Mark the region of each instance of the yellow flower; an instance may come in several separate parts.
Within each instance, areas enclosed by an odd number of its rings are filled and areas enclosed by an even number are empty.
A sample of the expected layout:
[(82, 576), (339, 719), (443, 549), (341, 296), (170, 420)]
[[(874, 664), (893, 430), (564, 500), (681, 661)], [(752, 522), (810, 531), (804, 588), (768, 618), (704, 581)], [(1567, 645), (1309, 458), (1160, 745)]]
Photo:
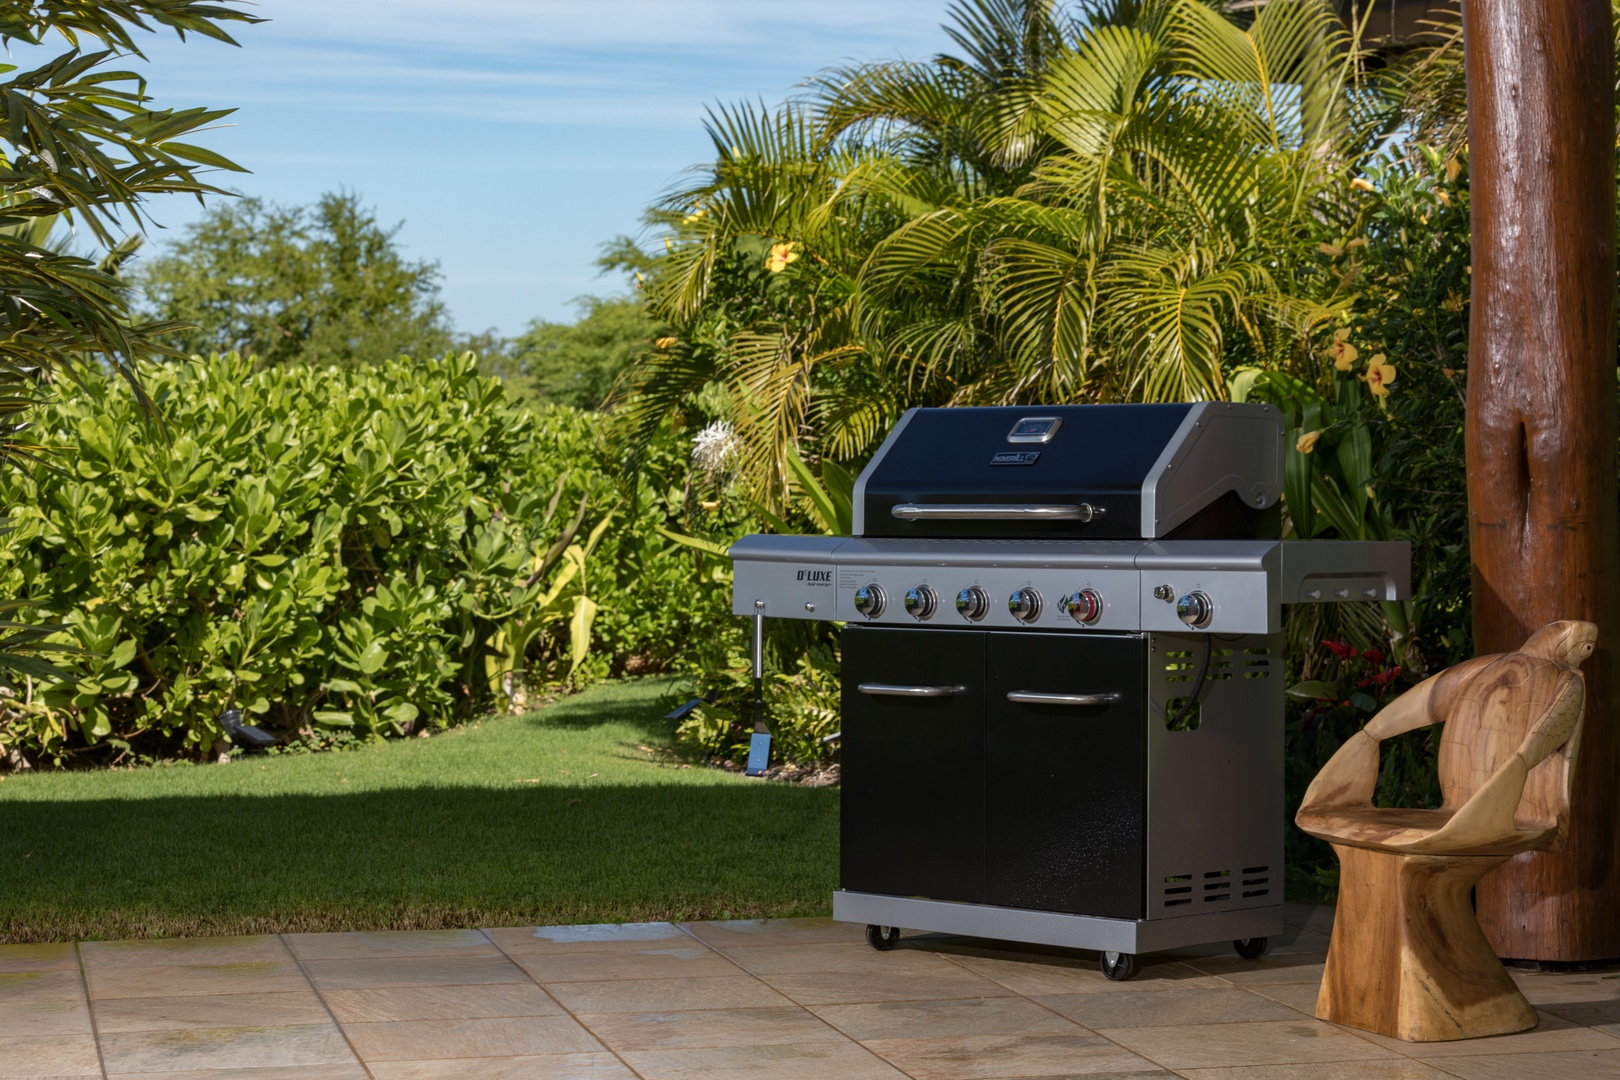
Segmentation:
[(1461, 167), (1457, 157), (1451, 157), (1446, 163), (1445, 168), (1448, 182), (1455, 182), (1460, 172)]
[(1334, 340), (1323, 353), (1325, 357), (1333, 360), (1335, 368), (1341, 371), (1349, 371), (1353, 363), (1359, 355), (1356, 347), (1348, 342), (1350, 332), (1349, 328), (1341, 328), (1335, 332)]
[(1367, 360), (1366, 373), (1360, 377), (1365, 380), (1371, 393), (1380, 398), (1387, 397), (1389, 393), (1389, 386), (1396, 380), (1397, 374), (1393, 365), (1388, 364), (1385, 354), (1380, 353), (1374, 355)]
[(1458, 312), (1462, 311), (1467, 302), (1466, 298), (1461, 294), (1455, 291), (1451, 291), (1448, 295), (1447, 299), (1442, 302), (1442, 307), (1451, 312)]
[(1337, 257), (1344, 254), (1344, 249), (1336, 245), (1324, 242), (1319, 244), (1319, 250), (1325, 255), (1332, 257)]
[(1313, 430), (1300, 435), (1296, 443), (1295, 449), (1302, 454), (1310, 454), (1321, 435), (1321, 430)]
[(1359, 237), (1347, 242), (1345, 246), (1347, 250), (1352, 249), (1361, 248), (1367, 246), (1367, 240), (1363, 237)]
[(1353, 190), (1370, 193), (1375, 190), (1371, 182), (1363, 178), (1357, 177), (1350, 182), (1350, 186)]
[(706, 216), (706, 210), (702, 208), (698, 208), (693, 213), (686, 216), (682, 221), (686, 224), (694, 224), (698, 222)]
[(1442, 189), (1437, 188), (1434, 192), (1435, 196), (1440, 203), (1448, 208), (1451, 204), (1451, 198), (1447, 192)]
[(654, 343), (657, 350), (662, 351), (672, 347), (678, 343), (678, 338), (671, 336), (657, 338)]
[(766, 261), (767, 268), (773, 273), (780, 273), (791, 263), (797, 260), (800, 256), (796, 249), (798, 245), (794, 242), (787, 242), (774, 245)]

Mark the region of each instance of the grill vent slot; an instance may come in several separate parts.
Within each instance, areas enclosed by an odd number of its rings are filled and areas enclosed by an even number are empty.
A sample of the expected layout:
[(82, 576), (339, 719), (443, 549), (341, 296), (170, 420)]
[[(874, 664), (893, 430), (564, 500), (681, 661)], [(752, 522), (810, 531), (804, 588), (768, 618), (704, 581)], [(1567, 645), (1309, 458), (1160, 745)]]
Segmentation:
[(1166, 876), (1165, 880), (1166, 886), (1163, 891), (1163, 902), (1165, 907), (1170, 907), (1190, 904), (1194, 901), (1191, 895), (1194, 889), (1191, 874)]
[(1241, 871), (1227, 869), (1206, 871), (1200, 874), (1184, 874), (1165, 876), (1161, 899), (1162, 905), (1167, 908), (1202, 903), (1219, 903), (1231, 901), (1235, 895), (1246, 900), (1270, 895), (1270, 866), (1244, 867)]
[(1269, 887), (1269, 866), (1243, 867), (1241, 881), (1243, 888), (1241, 895), (1245, 899), (1269, 895), (1271, 891)]

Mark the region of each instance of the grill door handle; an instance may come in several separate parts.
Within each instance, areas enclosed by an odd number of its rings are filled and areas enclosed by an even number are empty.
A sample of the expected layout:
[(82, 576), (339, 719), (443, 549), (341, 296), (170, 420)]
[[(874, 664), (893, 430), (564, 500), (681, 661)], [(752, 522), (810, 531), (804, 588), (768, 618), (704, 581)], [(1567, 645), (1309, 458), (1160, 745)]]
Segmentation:
[(1121, 694), (1117, 692), (1110, 692), (1094, 694), (1076, 694), (1046, 693), (1030, 691), (1011, 691), (1007, 693), (1007, 701), (1023, 704), (1091, 706), (1116, 703), (1121, 700)]
[(891, 506), (892, 517), (908, 521), (939, 520), (1071, 520), (1086, 523), (1104, 517), (1104, 510), (1088, 503), (1070, 504), (920, 504), (904, 503)]
[(931, 698), (948, 697), (963, 693), (966, 688), (958, 686), (903, 685), (875, 683), (860, 683), (857, 688), (861, 693), (873, 696), (884, 696), (914, 698)]

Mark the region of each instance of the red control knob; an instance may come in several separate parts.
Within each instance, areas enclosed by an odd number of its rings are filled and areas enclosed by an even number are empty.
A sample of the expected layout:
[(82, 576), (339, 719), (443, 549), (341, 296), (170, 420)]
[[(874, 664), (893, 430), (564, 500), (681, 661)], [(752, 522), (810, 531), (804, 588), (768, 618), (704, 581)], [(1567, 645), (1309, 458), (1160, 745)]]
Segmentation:
[(1064, 599), (1064, 609), (1075, 621), (1084, 625), (1095, 624), (1102, 616), (1104, 607), (1102, 598), (1096, 590), (1088, 588), (1074, 592)]

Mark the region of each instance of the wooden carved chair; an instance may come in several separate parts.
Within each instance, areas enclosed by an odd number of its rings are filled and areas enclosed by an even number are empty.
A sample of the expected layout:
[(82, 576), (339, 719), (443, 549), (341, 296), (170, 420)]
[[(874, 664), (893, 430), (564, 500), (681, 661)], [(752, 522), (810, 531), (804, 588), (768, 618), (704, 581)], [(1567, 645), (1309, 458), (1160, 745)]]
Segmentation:
[[(1322, 1019), (1411, 1041), (1451, 1040), (1521, 1031), (1535, 1026), (1538, 1020), (1485, 938), (1471, 907), (1471, 888), (1487, 873), (1519, 852), (1561, 848), (1569, 814), (1571, 778), (1585, 704), (1584, 679), (1578, 667), (1595, 649), (1597, 627), (1589, 622), (1561, 621), (1535, 632), (1517, 653), (1478, 657), (1430, 678), (1396, 699), (1342, 746), (1310, 785), (1295, 821), (1303, 830), (1332, 844), (1341, 866), (1338, 906), (1316, 1015)], [(1443, 723), (1438, 768), (1444, 803), (1437, 810), (1374, 808), (1380, 740), (1434, 723)]]

